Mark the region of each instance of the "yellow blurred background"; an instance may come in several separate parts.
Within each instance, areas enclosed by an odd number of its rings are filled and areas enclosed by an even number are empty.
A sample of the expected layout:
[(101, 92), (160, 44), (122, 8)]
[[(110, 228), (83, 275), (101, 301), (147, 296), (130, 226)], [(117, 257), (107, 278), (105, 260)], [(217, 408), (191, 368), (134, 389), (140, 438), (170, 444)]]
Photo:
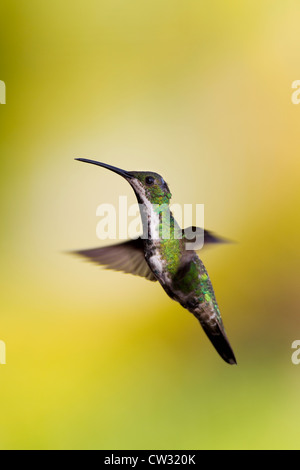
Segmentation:
[[(291, 104), (292, 82), (300, 79), (300, 13), (298, 0), (205, 1), (193, 0), (90, 0), (41, 2), (37, 0), (0, 1), (0, 79), (6, 82), (7, 104), (0, 106), (0, 142), (1, 272), (0, 339), (6, 343), (7, 365), (0, 365), (0, 449), (227, 449), (300, 448), (299, 429), (300, 366), (291, 364), (291, 343), (300, 338), (299, 235), (300, 105)], [(96, 208), (101, 202), (117, 204), (120, 195), (128, 195), (130, 202), (136, 202), (130, 186), (121, 178), (105, 170), (74, 162), (75, 157), (93, 158), (129, 170), (150, 170), (162, 174), (173, 192), (173, 203), (205, 203), (205, 227), (239, 243), (208, 249), (202, 256), (212, 279), (228, 335), (238, 359), (238, 367), (229, 367), (219, 358), (193, 316), (167, 297), (160, 286), (133, 276), (107, 271), (67, 255), (66, 251), (104, 245), (96, 236)]]

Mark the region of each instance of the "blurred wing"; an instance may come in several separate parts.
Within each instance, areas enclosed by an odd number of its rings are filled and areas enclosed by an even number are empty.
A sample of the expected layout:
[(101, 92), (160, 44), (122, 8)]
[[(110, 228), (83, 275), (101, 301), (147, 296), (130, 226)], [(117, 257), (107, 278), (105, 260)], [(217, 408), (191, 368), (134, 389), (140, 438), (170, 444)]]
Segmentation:
[(187, 243), (192, 243), (196, 245), (192, 249), (196, 251), (201, 249), (206, 246), (204, 245), (211, 244), (231, 243), (230, 241), (219, 236), (208, 230), (199, 227), (191, 226), (190, 227), (183, 229), (182, 233), (184, 238), (185, 238)]
[(139, 238), (134, 240), (130, 240), (123, 243), (106, 247), (84, 250), (72, 252), (73, 253), (99, 265), (102, 265), (109, 269), (140, 276), (152, 281), (156, 281), (156, 279), (149, 267), (145, 259), (142, 239)]

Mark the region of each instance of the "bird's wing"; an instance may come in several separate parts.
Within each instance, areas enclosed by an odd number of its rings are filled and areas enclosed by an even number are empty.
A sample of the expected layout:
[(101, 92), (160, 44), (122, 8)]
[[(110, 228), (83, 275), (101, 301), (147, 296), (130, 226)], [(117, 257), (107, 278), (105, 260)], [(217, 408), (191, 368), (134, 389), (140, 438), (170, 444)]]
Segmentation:
[(186, 242), (188, 248), (190, 244), (190, 249), (197, 251), (201, 249), (208, 244), (212, 244), (231, 243), (230, 241), (217, 235), (212, 232), (202, 228), (193, 226), (191, 226), (182, 230), (182, 235)]
[(126, 242), (110, 246), (85, 250), (76, 251), (72, 253), (81, 256), (94, 263), (105, 266), (108, 269), (129, 273), (143, 277), (151, 281), (156, 281), (155, 277), (148, 265), (145, 259), (142, 239), (138, 237), (138, 239), (126, 241)]

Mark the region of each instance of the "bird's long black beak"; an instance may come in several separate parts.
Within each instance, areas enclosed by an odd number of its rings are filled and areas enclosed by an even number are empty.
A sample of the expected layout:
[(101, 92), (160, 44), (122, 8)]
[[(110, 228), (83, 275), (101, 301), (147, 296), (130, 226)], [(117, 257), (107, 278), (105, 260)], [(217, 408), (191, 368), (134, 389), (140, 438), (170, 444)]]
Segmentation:
[(76, 160), (82, 162), (91, 164), (99, 166), (105, 168), (114, 172), (122, 176), (126, 179), (130, 179), (133, 178), (133, 175), (126, 171), (121, 169), (104, 163), (82, 158), (78, 158), (74, 160)]

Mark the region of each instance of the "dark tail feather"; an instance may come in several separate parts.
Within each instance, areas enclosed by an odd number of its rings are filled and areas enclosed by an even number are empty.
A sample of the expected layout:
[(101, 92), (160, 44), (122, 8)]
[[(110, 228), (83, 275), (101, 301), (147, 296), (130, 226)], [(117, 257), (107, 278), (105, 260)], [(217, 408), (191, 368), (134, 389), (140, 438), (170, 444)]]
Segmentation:
[(200, 323), (209, 339), (219, 354), (224, 360), (226, 362), (231, 365), (238, 365), (233, 351), (231, 347), (228, 339), (225, 333), (222, 329), (219, 324), (215, 324), (214, 328), (208, 327), (207, 325)]

